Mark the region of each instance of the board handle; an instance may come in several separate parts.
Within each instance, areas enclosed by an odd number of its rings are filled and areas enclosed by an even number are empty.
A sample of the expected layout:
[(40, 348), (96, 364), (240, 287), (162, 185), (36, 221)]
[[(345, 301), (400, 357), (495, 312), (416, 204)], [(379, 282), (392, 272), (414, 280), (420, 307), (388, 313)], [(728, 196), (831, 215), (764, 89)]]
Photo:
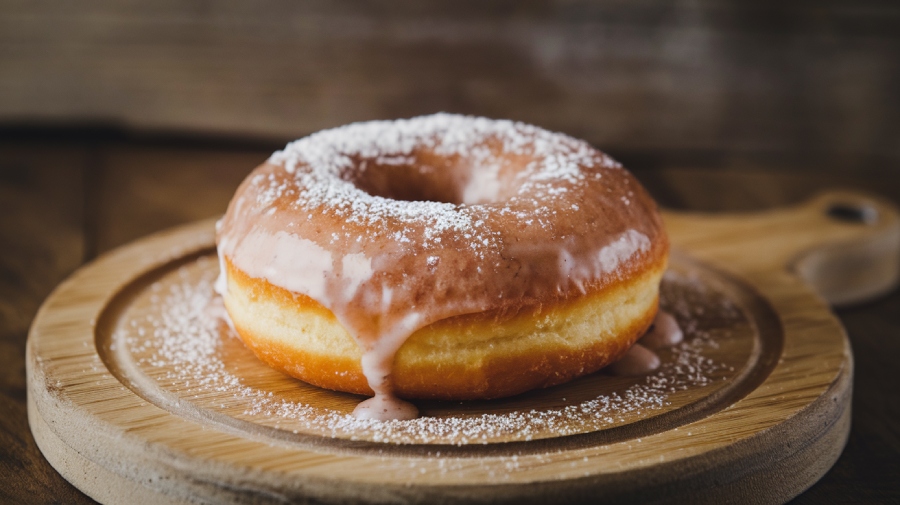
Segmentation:
[(663, 215), (675, 248), (686, 250), (692, 255), (739, 274), (750, 275), (788, 271), (802, 278), (830, 303), (839, 306), (861, 303), (883, 295), (895, 288), (900, 278), (900, 213), (895, 205), (879, 197), (852, 191), (828, 191), (796, 206), (752, 213), (711, 215), (699, 213), (664, 211)]

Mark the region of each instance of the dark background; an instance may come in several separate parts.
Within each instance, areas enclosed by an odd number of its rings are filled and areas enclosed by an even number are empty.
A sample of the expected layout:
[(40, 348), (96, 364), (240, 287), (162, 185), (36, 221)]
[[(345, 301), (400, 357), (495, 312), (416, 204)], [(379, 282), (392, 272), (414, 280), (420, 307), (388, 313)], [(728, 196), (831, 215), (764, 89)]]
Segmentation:
[[(0, 1), (0, 413), (0, 502), (76, 503), (90, 501), (60, 478), (36, 449), (25, 418), (24, 352), (28, 326), (42, 300), (59, 281), (94, 256), (155, 230), (221, 213), (240, 179), (286, 141), (325, 128), (357, 120), (395, 118), (444, 111), (520, 120), (582, 137), (627, 164), (664, 206), (712, 212), (745, 211), (792, 204), (826, 188), (862, 189), (900, 203), (900, 1), (582, 1), (256, 1)], [(895, 371), (900, 352), (900, 294), (883, 299), (837, 311), (848, 330), (855, 352), (854, 425), (846, 451), (830, 473), (796, 501), (800, 503), (900, 503), (900, 395)]]
[(181, 1), (132, 2), (119, 0), (74, 2), (5, 0), (0, 11), (0, 121), (41, 125), (89, 122), (164, 131), (238, 134), (280, 140), (357, 120), (404, 117), (444, 110), (520, 120), (579, 136), (613, 152), (766, 154), (782, 156), (803, 164), (895, 168), (900, 154), (900, 8), (891, 0), (729, 2), (710, 0), (663, 2), (642, 0), (596, 1), (445, 0), (441, 1)]

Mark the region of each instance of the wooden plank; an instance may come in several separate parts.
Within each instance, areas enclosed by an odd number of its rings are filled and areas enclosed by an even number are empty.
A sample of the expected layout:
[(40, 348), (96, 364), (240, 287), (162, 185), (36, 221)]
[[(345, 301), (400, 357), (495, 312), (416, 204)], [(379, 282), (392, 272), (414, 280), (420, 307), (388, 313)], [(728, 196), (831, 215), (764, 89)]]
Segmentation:
[(27, 330), (40, 304), (57, 284), (82, 263), (84, 251), (82, 198), (84, 177), (89, 163), (89, 152), (84, 148), (0, 143), (0, 241), (3, 251), (0, 255), (0, 413), (0, 475), (4, 476), (0, 490), (0, 502), (27, 503), (36, 500), (54, 500), (72, 504), (92, 502), (58, 474), (43, 457), (29, 431), (25, 409), (26, 391), (24, 356)]
[(90, 204), (96, 215), (96, 251), (102, 252), (157, 231), (184, 223), (222, 215), (237, 186), (254, 168), (268, 157), (270, 151), (242, 150), (236, 151), (212, 148), (171, 148), (133, 144), (114, 145), (104, 150)]
[(826, 160), (833, 154), (899, 159), (897, 82), (900, 76), (900, 9), (891, 0), (870, 0), (848, 3), (725, 3), (712, 0), (673, 3), (564, 1), (368, 2), (296, 2), (273, 0), (252, 6), (236, 1), (201, 4), (167, 1), (138, 6), (107, 0), (91, 0), (68, 6), (52, 2), (3, 2), (0, 13), (0, 121), (106, 121), (146, 128), (269, 135), (285, 139), (353, 121), (418, 115), (442, 110), (524, 120), (617, 149), (715, 149), (788, 152)]
[[(17, 147), (0, 144), (0, 243), (4, 244), (4, 254), (0, 258), (3, 275), (0, 279), (0, 320), (4, 321), (1, 357), (24, 355), (24, 336), (41, 302), (59, 282), (81, 264), (84, 252), (82, 200), (87, 154), (83, 149), (47, 149), (43, 147)], [(24, 367), (20, 366), (0, 366), (0, 377), (8, 392), (24, 395)]]

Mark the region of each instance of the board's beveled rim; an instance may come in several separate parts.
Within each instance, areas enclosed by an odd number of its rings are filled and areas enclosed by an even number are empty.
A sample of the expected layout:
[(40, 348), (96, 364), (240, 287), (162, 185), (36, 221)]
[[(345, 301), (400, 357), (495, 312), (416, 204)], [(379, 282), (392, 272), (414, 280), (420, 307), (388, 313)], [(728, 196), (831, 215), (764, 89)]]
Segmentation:
[[(60, 409), (73, 419), (70, 427), (52, 426), (61, 441), (92, 461), (103, 461), (79, 435), (89, 430), (145, 453), (143, 461), (157, 457), (166, 467), (188, 452), (236, 481), (246, 482), (249, 474), (260, 478), (247, 489), (266, 488), (267, 473), (298, 476), (298, 485), (315, 494), (313, 489), (338, 482), (352, 482), (356, 476), (359, 483), (421, 487), (455, 485), (492, 485), (484, 465), (504, 465), (505, 456), (492, 455), (475, 465), (461, 460), (455, 476), (441, 475), (440, 483), (427, 477), (440, 471), (433, 460), (408, 456), (395, 458), (402, 464), (392, 466), (390, 457), (340, 454), (334, 455), (308, 450), (273, 448), (258, 440), (232, 441), (235, 434), (225, 431), (212, 434), (188, 420), (166, 419), (165, 411), (139, 418), (116, 419), (115, 412), (140, 405), (140, 399), (119, 397), (120, 383), (106, 370), (87, 371), (86, 366), (94, 366), (95, 347), (84, 350), (83, 335), (93, 336), (93, 325), (108, 302), (131, 280), (103, 273), (104, 267), (113, 264), (143, 273), (175, 259), (208, 248), (212, 241), (212, 221), (205, 221), (152, 236), (117, 250), (78, 271), (50, 296), (35, 319), (28, 342), (29, 414), (42, 417), (43, 409)], [(754, 426), (733, 432), (724, 439), (710, 429), (711, 419), (736, 421), (777, 392), (769, 390), (763, 385), (715, 415), (689, 423), (680, 434), (661, 433), (640, 439), (570, 448), (563, 460), (548, 461), (540, 454), (525, 455), (517, 460), (517, 473), (503, 485), (560, 481), (645, 471), (661, 461), (687, 460), (718, 451), (737, 441), (747, 440), (803, 413), (807, 406), (850, 372), (850, 352), (843, 331), (830, 311), (807, 287), (786, 272), (758, 273), (750, 280), (774, 305), (785, 301), (788, 313), (780, 313), (786, 337), (781, 361), (773, 366), (770, 377), (815, 373), (818, 382), (793, 396), (789, 410), (755, 420)], [(804, 346), (814, 333), (803, 328), (813, 323), (817, 339), (830, 338), (834, 352), (815, 356), (815, 366), (805, 367)], [(814, 314), (790, 312), (791, 304), (812, 299), (823, 308)], [(163, 436), (140, 439), (149, 433), (148, 426), (171, 422)], [(199, 430), (215, 443), (192, 449), (189, 443)], [(376, 480), (354, 471), (379, 463), (383, 470)], [(407, 463), (412, 460), (426, 472), (410, 479)], [(609, 455), (623, 450), (630, 456), (610, 465)], [(265, 462), (245, 457), (260, 449), (268, 454)], [(127, 465), (117, 470), (125, 478), (135, 478)], [(218, 442), (230, 448), (227, 452), (214, 450)], [(80, 377), (75, 385), (63, 382), (74, 376)], [(81, 403), (90, 399), (90, 409)], [(310, 466), (310, 456), (318, 462)]]

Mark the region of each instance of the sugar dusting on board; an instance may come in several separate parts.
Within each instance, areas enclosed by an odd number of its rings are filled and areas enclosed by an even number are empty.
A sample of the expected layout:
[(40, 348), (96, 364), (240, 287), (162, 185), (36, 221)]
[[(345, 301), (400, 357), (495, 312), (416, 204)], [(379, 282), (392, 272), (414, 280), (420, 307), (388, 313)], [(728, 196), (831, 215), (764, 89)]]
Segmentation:
[[(561, 398), (555, 406), (537, 409), (504, 407), (503, 401), (475, 403), (484, 407), (483, 413), (453, 413), (454, 402), (426, 404), (419, 419), (381, 421), (354, 417), (349, 410), (323, 406), (322, 396), (335, 395), (351, 405), (359, 398), (306, 386), (309, 398), (296, 395), (300, 382), (284, 377), (254, 359), (218, 316), (216, 306), (220, 301), (213, 288), (217, 267), (213, 260), (202, 259), (171, 274), (167, 281), (154, 283), (149, 290), (146, 313), (129, 315), (128, 323), (119, 328), (113, 340), (124, 343), (137, 364), (165, 390), (178, 390), (179, 397), (204, 409), (290, 432), (376, 442), (408, 444), (480, 444), (512, 439), (522, 441), (594, 431), (622, 424), (632, 415), (666, 409), (680, 390), (708, 387), (728, 376), (728, 365), (709, 357), (717, 347), (716, 335), (727, 335), (728, 329), (745, 318), (733, 303), (687, 275), (668, 272), (661, 288), (663, 307), (673, 314), (684, 331), (684, 341), (658, 352), (662, 362), (656, 372), (643, 377), (619, 378), (601, 372), (592, 379), (616, 384), (597, 394), (575, 398)], [(268, 374), (288, 383), (281, 391), (268, 389), (252, 382), (252, 376)], [(239, 353), (253, 370), (242, 374), (230, 364), (228, 353)]]

